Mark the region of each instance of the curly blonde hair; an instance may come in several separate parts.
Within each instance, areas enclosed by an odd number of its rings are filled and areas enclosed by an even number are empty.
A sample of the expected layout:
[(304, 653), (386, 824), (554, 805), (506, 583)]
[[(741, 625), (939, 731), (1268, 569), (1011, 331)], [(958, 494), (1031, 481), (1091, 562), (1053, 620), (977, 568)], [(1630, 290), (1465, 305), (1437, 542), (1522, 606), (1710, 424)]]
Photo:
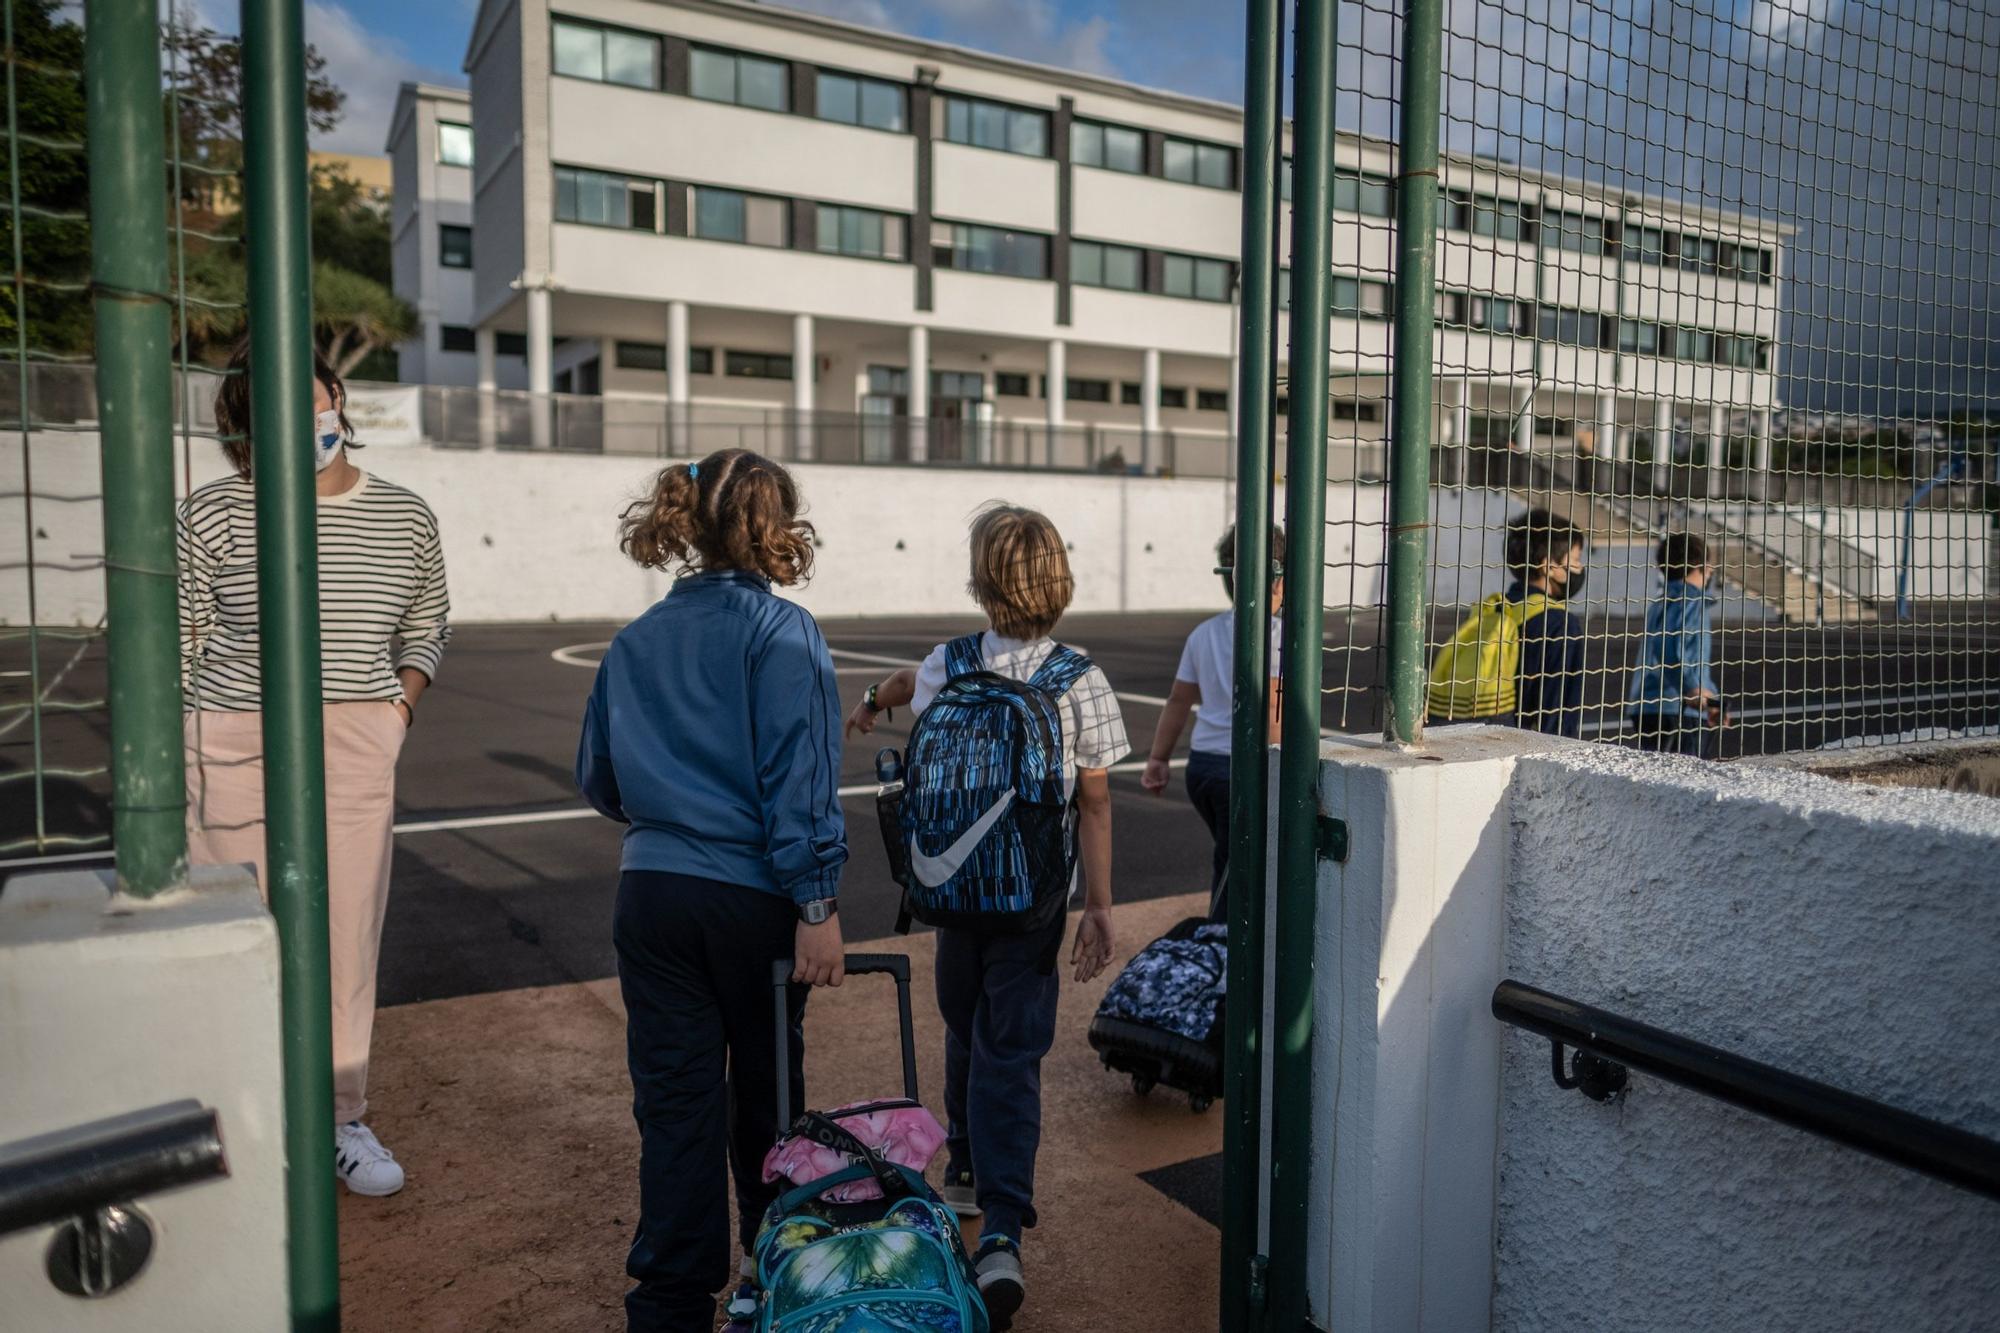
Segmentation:
[(660, 569), (677, 562), (698, 570), (743, 570), (759, 574), (782, 586), (794, 586), (810, 578), (814, 557), (814, 525), (800, 517), (801, 504), (796, 482), (782, 466), (742, 448), (718, 451), (696, 464), (674, 464), (659, 472), (650, 495), (629, 504), (620, 518), (620, 548), (642, 567)]

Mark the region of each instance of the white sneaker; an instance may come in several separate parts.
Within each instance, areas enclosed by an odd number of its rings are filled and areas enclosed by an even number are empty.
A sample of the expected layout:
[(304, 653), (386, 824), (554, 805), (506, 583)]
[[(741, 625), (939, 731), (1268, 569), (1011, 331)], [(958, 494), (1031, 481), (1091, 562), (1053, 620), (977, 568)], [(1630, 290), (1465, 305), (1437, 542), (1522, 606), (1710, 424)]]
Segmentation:
[(403, 1169), (369, 1129), (358, 1121), (336, 1126), (335, 1161), (337, 1175), (352, 1193), (373, 1197), (393, 1195), (404, 1187), (405, 1177)]

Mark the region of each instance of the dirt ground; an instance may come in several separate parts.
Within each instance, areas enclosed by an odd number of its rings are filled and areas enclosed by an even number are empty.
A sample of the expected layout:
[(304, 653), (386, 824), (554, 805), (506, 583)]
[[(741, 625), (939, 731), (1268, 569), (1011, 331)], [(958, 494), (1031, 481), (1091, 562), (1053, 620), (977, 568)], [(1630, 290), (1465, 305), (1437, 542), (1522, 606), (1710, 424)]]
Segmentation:
[[(371, 1122), (408, 1170), (406, 1190), (390, 1199), (340, 1198), (344, 1326), (364, 1333), (622, 1330), (623, 1262), (636, 1212), (638, 1143), (624, 1058), (624, 1017), (614, 980), (475, 995), (387, 1009), (379, 1015), (371, 1077)], [(1022, 1333), (1213, 1328), (1218, 1234), (1210, 1224), (1137, 1177), (1139, 1173), (1209, 1155), (1221, 1149), (1220, 1114), (1193, 1115), (1180, 1097), (1136, 1098), (1125, 1081), (1101, 1070), (1084, 1034), (1109, 976), (1145, 943), (1206, 902), (1192, 895), (1118, 907), (1118, 958), (1103, 979), (1063, 988), (1057, 1045), (1044, 1067), (1044, 1134), (1036, 1188), (1042, 1223), (1027, 1236), (1029, 1303), (1014, 1324)], [(892, 988), (885, 977), (865, 977), (814, 996), (807, 1017), (809, 1097), (820, 1106), (892, 1091), (899, 1085)], [(921, 935), (849, 947), (911, 954), (921, 1079), (927, 1105), (941, 1111), (942, 1029), (929, 995), (931, 940)]]

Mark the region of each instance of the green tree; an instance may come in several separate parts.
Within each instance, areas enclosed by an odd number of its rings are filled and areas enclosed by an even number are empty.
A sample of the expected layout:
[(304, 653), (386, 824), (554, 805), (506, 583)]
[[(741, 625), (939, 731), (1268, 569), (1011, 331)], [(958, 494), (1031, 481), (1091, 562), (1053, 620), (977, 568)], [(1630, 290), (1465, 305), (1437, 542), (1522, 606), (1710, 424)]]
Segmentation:
[(330, 262), (316, 262), (313, 277), (314, 320), (326, 357), (343, 377), (354, 376), (372, 354), (383, 352), (415, 334), (418, 324), (414, 309), (382, 283)]
[[(11, 269), (17, 228), (22, 260), (22, 276), (0, 293), (0, 356), (10, 357), (23, 341), (31, 359), (81, 359), (92, 347), (92, 314), (89, 296), (88, 174), (83, 66), (83, 30), (74, 20), (58, 17), (59, 0), (12, 0), (15, 51), (16, 113), (20, 136), (0, 158), (0, 254)], [(21, 213), (7, 207), (16, 179), (17, 162)]]

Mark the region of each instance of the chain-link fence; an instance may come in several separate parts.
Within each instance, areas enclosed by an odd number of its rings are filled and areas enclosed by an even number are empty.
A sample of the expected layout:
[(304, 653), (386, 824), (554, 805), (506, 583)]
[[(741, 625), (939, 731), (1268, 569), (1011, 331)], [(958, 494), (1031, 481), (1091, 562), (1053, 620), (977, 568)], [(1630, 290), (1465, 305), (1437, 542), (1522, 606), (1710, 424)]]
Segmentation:
[[(9, 545), (0, 560), (0, 858), (90, 853), (109, 849), (105, 625), (60, 623), (48, 606), (103, 604), (104, 560), (95, 350), (93, 345), (82, 9), (45, 0), (7, 0), (0, 10), (6, 124), (4, 207), (0, 222), (12, 266), (0, 304), (0, 508)], [(197, 77), (190, 62), (213, 57), (215, 38), (190, 27), (185, 4), (171, 0), (163, 8), (162, 152), (167, 182), (174, 306), (175, 420), (181, 490), (191, 487), (193, 441), (216, 438), (211, 407), (220, 359), (242, 323), (240, 204), (235, 105), (204, 95), (214, 77)], [(76, 595), (79, 580), (91, 585), (90, 596)]]
[[(1591, 4), (1452, 6), (1444, 31), (1435, 291), (1400, 290), (1393, 272), (1402, 8), (1372, 0), (1344, 8), (1334, 200), (1331, 463), (1390, 435), (1393, 321), (1429, 318), (1435, 329), (1428, 589), (1429, 724), (1496, 719), (1575, 736), (1720, 757), (1948, 735), (2000, 724), (2000, 386), (1993, 315), (2000, 164), (2000, 15), (1984, 6)], [(1381, 727), (1387, 493), (1332, 481), (1327, 503), (1328, 725), (1363, 731)]]

